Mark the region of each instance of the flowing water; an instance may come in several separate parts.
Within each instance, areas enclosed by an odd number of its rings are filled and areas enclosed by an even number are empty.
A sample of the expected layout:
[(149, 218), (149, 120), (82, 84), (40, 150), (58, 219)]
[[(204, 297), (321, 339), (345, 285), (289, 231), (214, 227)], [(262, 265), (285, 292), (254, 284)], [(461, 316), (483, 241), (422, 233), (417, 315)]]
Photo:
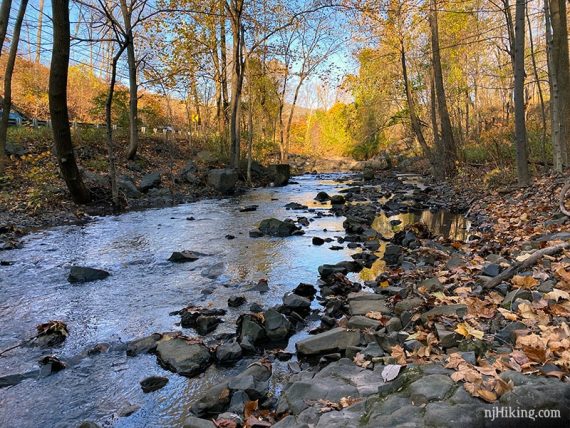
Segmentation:
[[(195, 331), (178, 327), (179, 317), (168, 314), (190, 304), (225, 308), (228, 297), (238, 294), (246, 296), (249, 303), (256, 301), (266, 307), (280, 303), (283, 295), (301, 282), (316, 283), (318, 265), (348, 260), (355, 250), (330, 251), (334, 242), (318, 247), (311, 244), (312, 236), (336, 238), (343, 235), (342, 217), (330, 216), (327, 205), (312, 200), (320, 190), (333, 194), (346, 186), (338, 181), (339, 175), (319, 176), (307, 175), (296, 178), (298, 183), (281, 188), (258, 189), (239, 197), (206, 201), (97, 219), (86, 225), (55, 228), (27, 236), (22, 249), (0, 253), (0, 259), (13, 262), (10, 266), (0, 266), (0, 351), (34, 335), (35, 325), (51, 320), (63, 320), (71, 332), (63, 346), (53, 352), (61, 358), (75, 361), (75, 365), (51, 376), (26, 379), (16, 385), (0, 389), (0, 427), (75, 427), (83, 420), (93, 420), (104, 426), (133, 427), (172, 427), (181, 426), (193, 398), (206, 387), (216, 383), (223, 377), (237, 373), (248, 364), (246, 359), (233, 369), (218, 369), (213, 366), (198, 378), (188, 379), (163, 370), (152, 355), (127, 357), (119, 344), (157, 332), (180, 330), (192, 336)], [(305, 236), (249, 239), (248, 232), (264, 219), (305, 216), (311, 219)], [(37, 370), (37, 360), (46, 352), (38, 349), (19, 347), (0, 357), (0, 377)], [(419, 215), (435, 232), (462, 238), (467, 224), (461, 216), (426, 212)], [(66, 278), (71, 265), (84, 265), (108, 270), (112, 275), (105, 280), (79, 285), (70, 285)], [(154, 393), (144, 394), (138, 382), (150, 375), (166, 376), (170, 380), (166, 387)], [(192, 250), (208, 254), (194, 263), (174, 264), (167, 261), (171, 251)], [(235, 332), (235, 319), (243, 309), (230, 309), (215, 333)], [(268, 279), (270, 291), (265, 294), (246, 290), (262, 278)], [(88, 356), (84, 352), (100, 343), (111, 343), (111, 352)], [(312, 212), (286, 210), (284, 206), (291, 201), (308, 205)], [(117, 417), (117, 413), (131, 403), (141, 408), (129, 417)], [(392, 230), (387, 219), (380, 216), (374, 226), (385, 234)], [(367, 279), (382, 270), (378, 263), (373, 272), (365, 270), (359, 279)], [(240, 205), (259, 205), (255, 212), (239, 212)], [(399, 218), (405, 223), (417, 220), (417, 215), (402, 214)], [(288, 346), (294, 350), (293, 342), (306, 333), (299, 333)], [(234, 235), (236, 239), (228, 240), (225, 235)]]

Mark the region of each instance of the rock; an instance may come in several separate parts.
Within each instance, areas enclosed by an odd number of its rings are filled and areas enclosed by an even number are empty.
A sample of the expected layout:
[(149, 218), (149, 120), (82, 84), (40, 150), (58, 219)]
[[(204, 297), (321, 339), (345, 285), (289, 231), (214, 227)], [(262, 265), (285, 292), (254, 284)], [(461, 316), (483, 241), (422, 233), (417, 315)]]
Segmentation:
[(314, 199), (320, 202), (324, 202), (330, 200), (330, 197), (326, 192), (322, 191), (320, 192), (318, 192)]
[(495, 277), (499, 275), (501, 271), (501, 266), (495, 263), (488, 263), (484, 265), (482, 273), (487, 276), (491, 277)]
[(444, 399), (451, 390), (454, 385), (454, 383), (449, 376), (437, 374), (425, 376), (410, 384), (410, 397), (415, 405), (426, 404), (431, 401)]
[(240, 345), (245, 338), (249, 338), (253, 344), (258, 343), (263, 340), (266, 336), (265, 330), (261, 324), (259, 318), (250, 314), (243, 314), (238, 320), (238, 334)]
[(422, 281), (419, 285), (419, 287), (424, 288), (425, 288), (428, 293), (434, 292), (437, 291), (442, 291), (444, 288), (440, 281), (436, 278), (430, 278)]
[(228, 383), (228, 388), (232, 391), (244, 391), (248, 396), (252, 400), (257, 400), (265, 395), (268, 387), (267, 383), (263, 381), (256, 381), (253, 375), (246, 375), (233, 378)]
[(78, 427), (79, 428), (102, 428), (97, 423), (90, 421), (82, 421)]
[(240, 207), (239, 211), (242, 212), (252, 212), (257, 210), (258, 206), (259, 205), (247, 205), (249, 206)]
[(474, 365), (478, 364), (477, 363), (476, 353), (473, 351), (467, 351), (465, 352), (460, 352), (461, 357), (468, 363)]
[(311, 300), (312, 300), (317, 293), (316, 289), (313, 285), (304, 283), (300, 283), (293, 291), (293, 293), (300, 296), (305, 297)]
[(285, 208), (289, 210), (304, 210), (308, 209), (308, 206), (300, 204), (296, 202), (292, 202), (285, 205)]
[(201, 343), (193, 343), (183, 338), (179, 337), (159, 342), (156, 349), (158, 360), (164, 367), (181, 375), (189, 377), (193, 377), (202, 372), (211, 364), (211, 355), (209, 349)]
[(292, 330), (292, 326), (286, 316), (277, 311), (273, 309), (268, 309), (264, 314), (264, 326), (266, 334), (269, 339), (273, 341), (279, 341), (287, 338)]
[(196, 320), (196, 324), (195, 328), (198, 334), (203, 336), (215, 330), (222, 321), (220, 318), (213, 316), (205, 316), (201, 315)]
[(362, 174), (362, 177), (364, 181), (370, 181), (374, 179), (375, 177), (374, 171), (371, 169), (365, 169)]
[(139, 190), (144, 193), (148, 192), (150, 189), (159, 187), (161, 183), (161, 176), (160, 172), (156, 172), (147, 174), (142, 177), (139, 187)]
[(311, 304), (310, 300), (306, 298), (293, 293), (287, 293), (283, 298), (283, 305), (286, 307), (295, 311), (302, 310), (308, 310)]
[(238, 179), (237, 173), (232, 169), (214, 169), (209, 171), (207, 179), (208, 185), (212, 187), (219, 192), (223, 194), (231, 194), (235, 189), (236, 184)]
[(265, 235), (273, 236), (278, 237), (285, 237), (290, 236), (299, 229), (293, 222), (287, 221), (281, 221), (277, 219), (273, 218), (269, 218), (262, 221), (259, 226), (259, 230)]
[(126, 352), (128, 356), (135, 356), (144, 353), (148, 353), (152, 352), (156, 349), (158, 342), (162, 339), (162, 335), (158, 333), (155, 333), (151, 335), (140, 339), (138, 339), (128, 342)]
[(453, 304), (451, 305), (446, 305), (438, 306), (426, 312), (421, 315), (421, 319), (424, 323), (431, 318), (439, 316), (455, 316), (461, 318), (465, 316), (467, 312), (467, 306), (463, 304)]
[(389, 319), (389, 320), (385, 325), (387, 333), (397, 332), (403, 329), (403, 326), (401, 320), (397, 317), (393, 317)]
[(349, 310), (351, 315), (365, 315), (369, 312), (379, 312), (384, 314), (388, 314), (392, 311), (390, 311), (383, 296), (376, 294), (361, 292), (363, 293), (352, 293), (348, 295)]
[(169, 381), (169, 379), (165, 377), (153, 376), (147, 378), (140, 382), (141, 387), (144, 393), (152, 392), (160, 389), (164, 387)]
[(139, 191), (131, 178), (127, 176), (122, 176), (118, 178), (117, 183), (120, 191), (124, 193), (127, 198), (137, 198), (143, 195)]
[(394, 307), (396, 314), (400, 315), (404, 312), (413, 311), (418, 308), (424, 303), (423, 299), (416, 297), (411, 297), (398, 301)]
[(319, 246), (324, 244), (325, 243), (324, 239), (323, 239), (319, 237), (313, 237), (312, 240), (312, 244), (315, 245)]
[(243, 412), (245, 405), (250, 399), (248, 395), (243, 391), (235, 391), (232, 395), (228, 411), (240, 414)]
[(388, 266), (397, 266), (402, 263), (403, 257), (403, 249), (400, 245), (388, 244), (385, 251), (383, 256), (383, 260), (385, 261)]
[(216, 428), (216, 426), (211, 420), (203, 419), (192, 416), (188, 417), (184, 420), (183, 428)]
[(452, 331), (447, 330), (442, 324), (436, 323), (435, 325), (437, 334), (441, 345), (444, 349), (453, 347), (457, 346), (461, 336), (456, 333)]
[(362, 353), (366, 359), (371, 360), (371, 359), (381, 357), (385, 355), (385, 353), (383, 349), (375, 342), (370, 342), (366, 347), (362, 352)]
[(497, 333), (497, 337), (503, 341), (508, 343), (515, 344), (517, 336), (516, 332), (519, 330), (526, 330), (528, 327), (520, 321), (514, 321), (516, 322), (511, 322), (501, 330)]
[(278, 164), (276, 165), (271, 165), (267, 168), (267, 172), (270, 178), (275, 186), (282, 186), (286, 185), (289, 181), (290, 177), (290, 164)]
[(133, 414), (139, 410), (141, 406), (137, 405), (128, 404), (123, 407), (117, 412), (117, 416), (122, 417), (127, 417)]
[(231, 296), (228, 300), (227, 305), (228, 303), (228, 307), (232, 307), (235, 308), (240, 306), (246, 303), (247, 299), (243, 296)]
[(341, 195), (333, 195), (330, 199), (331, 204), (334, 205), (342, 205), (346, 203), (345, 197)]
[(252, 312), (256, 313), (263, 312), (263, 308), (259, 303), (255, 302), (253, 302), (250, 306), (249, 310)]
[(258, 238), (263, 236), (263, 233), (258, 229), (254, 229), (249, 231), (249, 237), (254, 238)]
[(196, 177), (197, 168), (192, 160), (188, 160), (184, 167), (179, 171), (178, 176), (178, 180), (192, 184), (195, 184), (197, 180)]
[(175, 263), (193, 262), (199, 259), (199, 255), (197, 253), (190, 251), (176, 251), (171, 254), (171, 255), (168, 260)]
[(102, 270), (88, 267), (72, 266), (67, 280), (71, 283), (83, 283), (100, 280), (107, 278), (110, 274), (109, 272)]
[(518, 299), (532, 301), (532, 291), (525, 289), (514, 289), (507, 294), (500, 305), (506, 309), (510, 309), (515, 300)]
[(242, 354), (242, 350), (240, 345), (234, 339), (233, 341), (227, 342), (219, 346), (216, 350), (216, 358), (217, 362), (221, 365), (230, 365), (237, 361), (241, 358)]
[(261, 293), (265, 293), (269, 291), (268, 281), (265, 279), (260, 279), (257, 284), (253, 287), (252, 286), (251, 291), (256, 291)]
[(375, 330), (381, 326), (381, 322), (364, 316), (359, 315), (357, 316), (353, 316), (349, 319), (347, 324), (348, 328), (353, 329), (361, 330), (370, 329)]
[(16, 156), (20, 157), (25, 155), (27, 152), (26, 148), (18, 144), (15, 144), (10, 142), (6, 142), (5, 147), (5, 153), (9, 156)]
[(347, 347), (359, 345), (360, 341), (360, 333), (342, 328), (339, 327), (307, 338), (296, 343), (296, 348), (298, 353), (304, 355), (315, 355), (329, 353), (346, 350)]
[(318, 267), (318, 271), (321, 277), (325, 278), (336, 273), (348, 274), (348, 270), (345, 266), (333, 265), (329, 264), (325, 264)]
[(207, 317), (215, 317), (222, 316), (226, 314), (226, 310), (222, 309), (214, 309), (198, 307), (191, 307), (193, 306), (182, 309), (179, 313), (181, 317), (181, 326), (185, 328), (196, 328), (198, 318), (202, 316)]

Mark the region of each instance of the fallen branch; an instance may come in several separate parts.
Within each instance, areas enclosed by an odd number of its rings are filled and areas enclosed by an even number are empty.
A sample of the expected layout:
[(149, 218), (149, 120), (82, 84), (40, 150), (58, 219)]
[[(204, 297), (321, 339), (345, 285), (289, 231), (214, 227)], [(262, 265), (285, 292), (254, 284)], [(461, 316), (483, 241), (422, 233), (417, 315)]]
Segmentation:
[(550, 256), (560, 252), (567, 248), (570, 248), (570, 242), (566, 242), (559, 244), (536, 251), (530, 257), (506, 270), (490, 280), (483, 285), (484, 288), (494, 288), (502, 282), (510, 279), (519, 272), (528, 268), (534, 265), (544, 256)]

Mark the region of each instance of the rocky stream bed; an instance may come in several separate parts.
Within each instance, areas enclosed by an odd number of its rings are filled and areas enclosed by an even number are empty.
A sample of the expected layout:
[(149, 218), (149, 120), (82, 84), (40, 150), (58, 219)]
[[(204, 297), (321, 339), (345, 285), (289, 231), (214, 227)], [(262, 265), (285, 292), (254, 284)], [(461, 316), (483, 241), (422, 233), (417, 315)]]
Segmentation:
[[(37, 427), (241, 427), (467, 427), (520, 425), (522, 420), (491, 416), (497, 407), (560, 411), (546, 420), (549, 426), (565, 426), (569, 414), (570, 388), (565, 378), (564, 356), (543, 365), (532, 364), (532, 375), (522, 355), (512, 364), (500, 359), (519, 350), (518, 332), (531, 328), (514, 315), (534, 302), (550, 299), (558, 278), (543, 276), (536, 290), (512, 287), (505, 280), (489, 292), (486, 285), (518, 262), (489, 250), (475, 256), (468, 248), (480, 248), (493, 224), (478, 213), (465, 217), (470, 205), (446, 188), (430, 188), (417, 176), (366, 171), (357, 175), (303, 175), (287, 186), (254, 190), (242, 196), (101, 218), (89, 224), (56, 228), (26, 236), (21, 248), (0, 253), (0, 426)], [(569, 338), (564, 313), (559, 313), (551, 333)], [(506, 311), (475, 321), (492, 303)], [(557, 241), (551, 235), (538, 242)]]

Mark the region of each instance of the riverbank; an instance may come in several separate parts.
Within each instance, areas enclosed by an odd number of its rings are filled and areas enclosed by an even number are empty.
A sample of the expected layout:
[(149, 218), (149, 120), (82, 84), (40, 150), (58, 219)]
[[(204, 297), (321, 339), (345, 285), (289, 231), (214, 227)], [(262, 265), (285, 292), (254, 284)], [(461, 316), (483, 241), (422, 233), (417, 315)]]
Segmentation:
[[(157, 426), (214, 426), (209, 420), (242, 418), (252, 426), (300, 426), (368, 426), (408, 424), (432, 426), (493, 426), (484, 415), (497, 404), (566, 411), (567, 383), (563, 382), (567, 373), (568, 262), (570, 254), (564, 247), (489, 288), (485, 285), (527, 260), (538, 250), (567, 242), (568, 219), (557, 215), (543, 188), (499, 194), (511, 203), (502, 205), (498, 196), (474, 201), (468, 196), (449, 197), (451, 190), (430, 185), (418, 176), (378, 172), (360, 177), (302, 176), (292, 187), (256, 190), (234, 200), (206, 202), (103, 219), (84, 229), (48, 232), (7, 255), (16, 257), (5, 272), (20, 281), (8, 281), (5, 309), (17, 325), (7, 327), (13, 336), (2, 338), (2, 350), (29, 334), (29, 323), (61, 318), (69, 324), (70, 335), (62, 349), (52, 348), (69, 367), (59, 373), (37, 379), (2, 377), (3, 382), (15, 382), (3, 404), (38, 388), (69, 388), (89, 406), (108, 410), (70, 415), (118, 426), (153, 424)], [(84, 263), (111, 272), (111, 276), (100, 282), (70, 287), (61, 283), (68, 266)], [(100, 379), (96, 390), (106, 391), (109, 376), (121, 379), (113, 387), (119, 402), (102, 406), (98, 392), (86, 394), (84, 379)], [(42, 350), (11, 354), (4, 374), (22, 373), (21, 357), (30, 369)], [(132, 388), (147, 375), (167, 378), (169, 384), (147, 396)], [(35, 284), (40, 269), (44, 286), (25, 298), (30, 309), (14, 307), (14, 299), (21, 300), (22, 283)], [(183, 264), (165, 262), (173, 250), (194, 250), (194, 258)], [(262, 220), (269, 217), (294, 222), (265, 227)], [(88, 289), (90, 310), (68, 302), (83, 302)], [(55, 395), (46, 405), (57, 408), (65, 404)], [(472, 225), (453, 212), (469, 213)], [(41, 418), (41, 405), (28, 403)], [(35, 305), (49, 297), (49, 308)], [(133, 299), (134, 289), (142, 291), (141, 299)], [(64, 254), (65, 240), (75, 242)], [(156, 402), (169, 402), (166, 412)], [(38, 263), (36, 252), (44, 254)]]

